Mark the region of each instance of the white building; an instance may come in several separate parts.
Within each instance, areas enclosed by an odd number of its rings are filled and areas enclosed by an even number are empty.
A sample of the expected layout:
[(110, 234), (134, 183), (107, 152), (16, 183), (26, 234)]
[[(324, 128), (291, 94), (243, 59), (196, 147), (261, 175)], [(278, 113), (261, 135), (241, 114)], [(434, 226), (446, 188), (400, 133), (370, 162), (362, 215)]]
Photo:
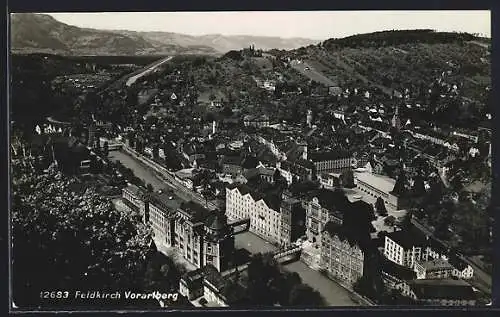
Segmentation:
[(416, 261), (427, 261), (429, 254), (427, 239), (418, 230), (412, 227), (410, 229), (406, 230), (395, 231), (386, 235), (385, 237), (384, 252), (384, 256), (391, 261), (400, 265), (414, 269)]
[(250, 231), (256, 234), (266, 240), (272, 242), (280, 242), (281, 215), (278, 197), (273, 197), (270, 195), (265, 196), (251, 191), (249, 187), (243, 184), (233, 184), (226, 188), (226, 214), (229, 219), (241, 219), (250, 218)]
[(375, 199), (381, 197), (386, 205), (393, 209), (398, 210), (399, 206), (398, 197), (390, 193), (394, 188), (396, 182), (394, 179), (384, 176), (375, 174), (368, 172), (355, 172), (356, 185), (359, 190), (365, 194)]

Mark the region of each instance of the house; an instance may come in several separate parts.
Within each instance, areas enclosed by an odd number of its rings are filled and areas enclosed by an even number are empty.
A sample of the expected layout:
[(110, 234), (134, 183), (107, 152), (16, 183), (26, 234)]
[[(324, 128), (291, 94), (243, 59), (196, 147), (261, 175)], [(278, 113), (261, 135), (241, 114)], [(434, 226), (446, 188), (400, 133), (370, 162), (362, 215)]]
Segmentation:
[(179, 253), (189, 262), (199, 268), (210, 264), (220, 271), (226, 270), (229, 264), (230, 258), (234, 250), (234, 238), (232, 234), (232, 228), (228, 225), (226, 216), (218, 211), (211, 211), (196, 203), (192, 202), (183, 202), (177, 210), (175, 216), (175, 245)]
[(450, 255), (448, 260), (450, 264), (453, 268), (452, 275), (458, 278), (465, 279), (467, 280), (472, 278), (474, 274), (474, 270), (470, 265), (466, 263), (455, 255)]
[(204, 271), (203, 288), (203, 296), (207, 301), (210, 304), (214, 306), (224, 307), (244, 304), (248, 301), (244, 287), (237, 278), (232, 278), (227, 275), (224, 276), (212, 266), (207, 266)]
[(245, 128), (246, 127), (251, 127), (258, 128), (269, 127), (269, 117), (266, 115), (245, 115), (243, 119)]
[(293, 179), (295, 178), (299, 180), (312, 180), (315, 174), (314, 169), (314, 165), (309, 161), (301, 159), (298, 159), (294, 161), (287, 160), (285, 161), (279, 161), (276, 163), (276, 167), (279, 171), (282, 176), (286, 179), (289, 184), (291, 184)]
[(416, 279), (416, 275), (415, 271), (407, 267), (398, 264), (385, 258), (381, 261), (381, 274), (385, 285), (388, 289), (401, 291), (401, 294), (405, 296), (410, 296), (410, 289), (409, 282)]
[(191, 301), (204, 295), (203, 290), (204, 268), (200, 268), (195, 270), (188, 272), (181, 277), (179, 284), (179, 293), (183, 296), (187, 297)]
[(174, 246), (175, 242), (174, 230), (175, 224), (175, 215), (181, 204), (179, 198), (175, 197), (170, 193), (162, 192), (164, 193), (155, 193), (149, 196), (149, 207), (148, 222), (151, 226), (156, 241), (160, 241), (165, 245), (169, 247)]
[(232, 305), (244, 304), (247, 300), (244, 288), (236, 274), (227, 272), (221, 273), (212, 265), (208, 265), (204, 267), (193, 271), (188, 272), (181, 277), (179, 284), (179, 293), (190, 300), (194, 300), (201, 297), (205, 298), (209, 306), (213, 306), (226, 307)]
[(399, 230), (389, 233), (385, 237), (384, 252), (384, 256), (391, 261), (403, 266), (413, 269), (417, 261), (427, 261), (429, 254), (428, 247), (429, 245), (427, 237), (419, 230), (412, 225), (404, 230)]
[(330, 95), (337, 96), (342, 94), (342, 88), (341, 88), (337, 86), (331, 86), (329, 87), (328, 88), (328, 94)]
[(341, 174), (337, 173), (322, 173), (322, 174), (318, 176), (318, 181), (319, 179), (321, 185), (326, 188), (331, 189), (340, 185), (341, 182), (340, 179)]
[(221, 161), (222, 169), (222, 173), (234, 176), (241, 174), (243, 172), (242, 161), (242, 157), (238, 155), (239, 156), (224, 156)]
[(451, 278), (454, 267), (446, 260), (439, 258), (431, 260), (425, 261), (416, 261), (414, 269), (417, 275), (417, 279), (446, 279)]
[(418, 304), (423, 305), (455, 306), (474, 306), (476, 303), (476, 295), (471, 285), (462, 280), (450, 279), (417, 279), (409, 282), (410, 290), (410, 295)]
[(307, 204), (306, 215), (306, 234), (308, 241), (312, 243), (318, 249), (321, 242), (321, 234), (324, 230), (326, 223), (331, 222), (339, 224), (343, 223), (343, 213), (347, 207), (348, 201), (346, 197), (340, 192), (321, 189), (312, 195), (312, 197)]
[(365, 261), (365, 252), (367, 252), (367, 241), (363, 241), (358, 233), (347, 229), (340, 224), (329, 221), (325, 225), (321, 235), (321, 246), (320, 265), (331, 277), (342, 281), (351, 287), (363, 276)]
[(135, 209), (138, 211), (142, 218), (144, 223), (147, 223), (149, 219), (149, 203), (145, 197), (145, 192), (135, 185), (129, 184), (128, 186), (122, 189), (122, 196), (126, 204), (132, 205), (134, 210)]
[(280, 243), (283, 247), (287, 247), (297, 240), (305, 234), (305, 230), (306, 212), (302, 205), (301, 201), (292, 197), (291, 198), (291, 194), (285, 194), (284, 192), (282, 202), (280, 207), (281, 215), (281, 224)]

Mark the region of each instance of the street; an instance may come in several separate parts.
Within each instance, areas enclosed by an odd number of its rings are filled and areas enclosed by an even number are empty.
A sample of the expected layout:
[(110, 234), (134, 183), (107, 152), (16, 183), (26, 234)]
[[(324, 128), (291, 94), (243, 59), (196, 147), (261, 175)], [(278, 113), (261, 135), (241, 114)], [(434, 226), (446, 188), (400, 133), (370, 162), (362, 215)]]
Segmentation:
[(166, 62), (172, 59), (174, 57), (168, 57), (158, 62), (157, 62), (151, 66), (146, 69), (142, 72), (129, 78), (126, 83), (127, 86), (131, 86), (136, 80), (152, 71), (157, 67)]
[[(147, 168), (140, 162), (131, 155), (121, 151), (111, 151), (108, 157), (113, 161), (120, 161), (125, 166), (133, 170), (135, 175), (147, 184), (150, 183), (153, 187), (155, 191), (160, 190), (167, 190), (169, 189), (174, 191), (175, 195), (182, 199), (187, 201), (192, 200), (206, 207), (206, 201), (200, 196), (184, 187), (183, 185), (178, 182), (166, 172), (162, 172), (160, 177), (158, 172), (155, 171), (151, 168)], [(214, 204), (209, 202), (208, 209), (213, 209), (215, 208)]]
[[(291, 272), (297, 272), (304, 282), (320, 292), (329, 306), (359, 306), (359, 304), (352, 300), (350, 292), (328, 278), (322, 275), (317, 271), (313, 270), (301, 261), (298, 261), (284, 266), (285, 269)], [(120, 151), (113, 151), (109, 153), (109, 158), (114, 161), (119, 161), (125, 166), (133, 170), (135, 175), (146, 182), (151, 184), (155, 190), (169, 188), (174, 189), (176, 194), (185, 195), (183, 191), (176, 190), (173, 185), (161, 180), (155, 172), (149, 169), (130, 156), (130, 155)], [(250, 232), (246, 232), (235, 236), (235, 244), (236, 248), (244, 248), (253, 254), (261, 252), (262, 253), (268, 252), (276, 250), (275, 246)]]

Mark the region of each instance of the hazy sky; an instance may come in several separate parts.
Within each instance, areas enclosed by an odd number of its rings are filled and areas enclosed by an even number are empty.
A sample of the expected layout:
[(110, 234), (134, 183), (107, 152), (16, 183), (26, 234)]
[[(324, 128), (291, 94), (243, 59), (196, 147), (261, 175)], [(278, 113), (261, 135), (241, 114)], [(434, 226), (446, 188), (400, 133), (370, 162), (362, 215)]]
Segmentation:
[(302, 37), (314, 39), (325, 39), (335, 37), (342, 37), (355, 34), (394, 29), (434, 29), (440, 31), (455, 31), (473, 33), (479, 33), (487, 37), (491, 37), (491, 19), (489, 11), (287, 11), (264, 12), (254, 11), (246, 12), (176, 12), (134, 13), (130, 12), (118, 13), (49, 13), (61, 22), (82, 27), (104, 29), (144, 31), (161, 31), (181, 33), (194, 35), (213, 34), (236, 35), (261, 35), (288, 37)]

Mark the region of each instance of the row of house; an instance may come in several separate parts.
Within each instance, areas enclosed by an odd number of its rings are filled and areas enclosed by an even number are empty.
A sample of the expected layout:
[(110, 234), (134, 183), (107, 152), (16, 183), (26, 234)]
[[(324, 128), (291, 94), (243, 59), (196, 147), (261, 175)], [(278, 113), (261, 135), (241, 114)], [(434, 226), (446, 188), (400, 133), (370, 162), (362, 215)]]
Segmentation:
[(191, 201), (187, 202), (182, 201), (168, 193), (154, 193), (146, 195), (142, 190), (133, 185), (123, 188), (123, 197), (141, 216), (144, 222), (152, 228), (155, 241), (166, 247), (172, 247), (190, 263), (197, 268), (212, 265), (219, 271), (227, 270), (234, 250), (234, 235), (240, 233), (236, 231), (234, 226), (229, 224), (226, 217), (222, 212), (209, 210)]

